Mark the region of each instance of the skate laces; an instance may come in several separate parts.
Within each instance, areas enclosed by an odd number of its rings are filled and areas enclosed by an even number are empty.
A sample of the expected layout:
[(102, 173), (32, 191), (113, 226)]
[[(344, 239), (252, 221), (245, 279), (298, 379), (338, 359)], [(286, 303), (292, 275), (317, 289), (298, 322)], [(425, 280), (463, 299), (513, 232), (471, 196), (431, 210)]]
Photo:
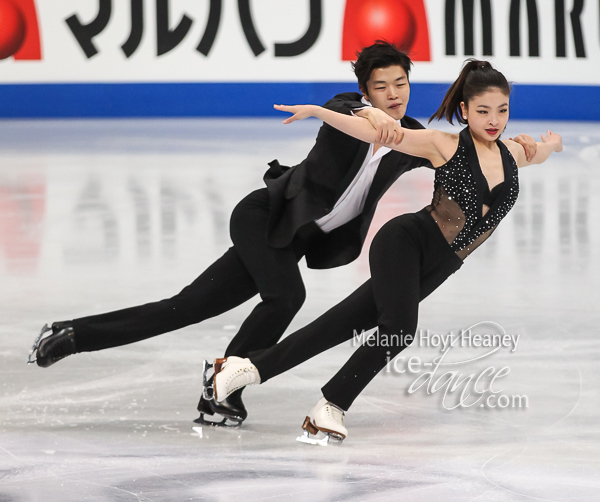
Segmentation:
[(229, 358), (223, 363), (222, 372), (226, 369), (228, 369), (227, 373), (231, 372), (226, 379), (225, 385), (228, 393), (234, 392), (236, 390), (247, 385), (260, 384), (260, 376), (256, 367), (251, 362), (249, 359), (242, 359), (236, 357), (234, 361)]
[(327, 401), (326, 406), (326, 410), (331, 419), (343, 426), (344, 424), (344, 419), (345, 413), (342, 409), (331, 403)]

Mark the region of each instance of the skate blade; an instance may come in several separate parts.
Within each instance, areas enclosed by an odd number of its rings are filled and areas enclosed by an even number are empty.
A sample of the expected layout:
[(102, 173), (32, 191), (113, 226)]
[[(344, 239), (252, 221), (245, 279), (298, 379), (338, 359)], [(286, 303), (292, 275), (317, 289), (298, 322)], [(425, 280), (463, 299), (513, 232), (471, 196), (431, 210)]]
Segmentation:
[[(28, 355), (27, 364), (34, 364), (37, 360), (37, 350), (42, 339), (47, 332), (52, 330), (46, 323), (42, 328), (40, 333), (34, 342), (32, 347)], [(33, 357), (35, 353), (35, 358)]]
[(305, 430), (302, 435), (297, 437), (295, 441), (299, 442), (312, 445), (328, 446), (330, 444), (341, 444), (343, 440), (341, 437), (333, 435), (328, 433), (324, 433), (325, 435), (323, 438), (319, 439), (315, 436), (311, 436), (309, 432)]
[(208, 360), (203, 360), (203, 394), (204, 399), (209, 400), (214, 400), (214, 372), (209, 378), (208, 374), (210, 370), (214, 368), (214, 364), (209, 363)]
[(235, 417), (225, 417), (220, 421), (212, 420), (208, 420), (204, 418), (204, 413), (200, 413), (200, 416), (193, 421), (196, 423), (213, 427), (237, 428), (240, 427), (243, 421), (242, 419)]

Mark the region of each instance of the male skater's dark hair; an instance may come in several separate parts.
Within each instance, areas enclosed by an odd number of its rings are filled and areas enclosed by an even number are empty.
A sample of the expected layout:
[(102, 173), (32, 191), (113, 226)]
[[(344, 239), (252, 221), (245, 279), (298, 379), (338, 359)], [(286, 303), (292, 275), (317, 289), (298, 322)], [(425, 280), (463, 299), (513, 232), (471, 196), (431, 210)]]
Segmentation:
[(488, 61), (482, 61), (471, 58), (465, 61), (465, 64), (458, 78), (451, 86), (448, 90), (438, 110), (430, 117), (429, 122), (436, 118), (440, 120), (445, 117), (451, 125), (455, 116), (460, 124), (467, 124), (467, 122), (463, 117), (461, 111), (460, 103), (463, 102), (468, 106), (469, 101), (478, 96), (493, 88), (497, 88), (508, 97), (511, 91), (511, 87), (504, 75), (493, 67)]
[(394, 45), (384, 40), (376, 40), (376, 42), (370, 46), (363, 48), (357, 55), (357, 61), (351, 64), (358, 81), (361, 92), (365, 93), (367, 90), (367, 84), (373, 71), (380, 68), (386, 68), (397, 65), (402, 67), (408, 78), (412, 63), (411, 59)]

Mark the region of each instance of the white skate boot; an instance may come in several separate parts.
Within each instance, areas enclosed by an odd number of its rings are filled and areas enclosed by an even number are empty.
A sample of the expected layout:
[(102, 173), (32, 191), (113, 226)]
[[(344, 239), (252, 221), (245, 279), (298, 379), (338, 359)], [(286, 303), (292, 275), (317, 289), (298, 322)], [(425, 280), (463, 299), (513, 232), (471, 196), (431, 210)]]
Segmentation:
[[(323, 397), (317, 403), (311, 410), (303, 423), (302, 428), (304, 431), (303, 435), (296, 438), (297, 441), (310, 444), (326, 446), (330, 443), (340, 443), (347, 437), (348, 432), (344, 425), (344, 418), (345, 412), (334, 404), (329, 402)], [(315, 436), (322, 432), (323, 437), (319, 439)]]
[[(258, 385), (261, 381), (259, 373), (257, 369), (248, 358), (242, 358), (234, 356), (225, 358), (216, 359), (214, 365), (214, 374), (212, 386), (205, 386), (205, 397), (213, 395), (215, 401), (220, 402), (226, 399), (232, 393), (239, 389), (249, 385)], [(205, 365), (205, 374), (208, 369), (210, 365)]]

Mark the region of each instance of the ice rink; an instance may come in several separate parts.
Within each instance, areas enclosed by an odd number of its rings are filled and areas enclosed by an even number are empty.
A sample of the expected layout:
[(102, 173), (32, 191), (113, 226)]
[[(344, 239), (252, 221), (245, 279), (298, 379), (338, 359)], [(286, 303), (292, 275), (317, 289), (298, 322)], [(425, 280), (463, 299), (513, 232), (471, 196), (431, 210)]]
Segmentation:
[[(543, 165), (521, 169), (521, 199), (490, 240), (465, 261), (464, 266), (422, 304), (419, 327), (430, 342), (413, 345), (371, 383), (345, 416), (350, 437), (340, 446), (319, 447), (294, 442), (305, 415), (320, 396), (320, 389), (355, 349), (346, 343), (259, 387), (247, 389), (244, 395), (250, 416), (240, 429), (203, 428), (201, 435), (191, 429), (201, 388), (201, 360), (219, 357), (256, 300), (206, 322), (133, 345), (72, 356), (45, 370), (25, 363), (31, 344), (44, 323), (94, 314), (169, 297), (187, 285), (230, 246), (228, 223), (232, 208), (246, 193), (263, 185), (262, 176), (272, 158), (290, 166), (303, 160), (321, 123), (313, 120), (284, 127), (279, 119), (0, 121), (0, 376), (0, 502), (161, 501), (432, 501), (600, 501), (600, 263), (600, 224), (600, 124), (511, 122), (505, 138), (523, 132), (537, 137), (549, 127), (563, 135), (565, 150)], [(431, 200), (433, 171), (421, 168), (400, 178), (381, 202), (361, 259), (340, 269), (317, 271), (302, 266), (308, 298), (288, 332), (305, 325), (350, 293), (368, 277), (367, 249), (376, 229), (395, 215), (420, 209)], [(473, 326), (475, 334), (501, 333), (519, 340), (516, 346), (503, 346), (490, 355), (490, 347), (455, 346), (447, 356), (456, 364), (439, 368), (427, 386), (409, 389), (433, 368), (416, 362), (431, 362), (442, 353), (434, 335), (456, 334)], [(454, 370), (461, 379), (490, 369), (487, 376), (508, 367), (493, 385), (494, 399), (475, 403), (475, 391), (455, 407), (466, 384), (450, 393), (442, 375)]]

